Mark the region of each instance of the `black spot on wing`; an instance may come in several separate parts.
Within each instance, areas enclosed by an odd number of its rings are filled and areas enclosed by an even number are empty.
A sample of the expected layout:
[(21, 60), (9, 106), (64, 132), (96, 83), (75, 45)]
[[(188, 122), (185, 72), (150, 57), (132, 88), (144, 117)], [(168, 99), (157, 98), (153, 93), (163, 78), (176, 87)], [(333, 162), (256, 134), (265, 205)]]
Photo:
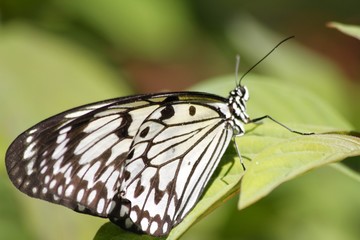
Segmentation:
[(125, 171), (123, 176), (125, 181), (129, 179), (131, 175), (131, 173), (130, 172), (126, 170), (127, 171)]
[(141, 181), (138, 181), (137, 185), (136, 185), (134, 193), (134, 197), (136, 198), (141, 195), (144, 191), (145, 190), (144, 186), (141, 185)]
[(190, 116), (194, 116), (196, 112), (196, 109), (192, 104), (189, 108), (189, 114)]
[(148, 125), (147, 127), (143, 129), (140, 133), (140, 137), (143, 138), (145, 138), (149, 132), (150, 127)]
[(124, 113), (122, 116), (122, 121), (120, 127), (114, 133), (121, 139), (129, 136), (128, 131), (129, 128), (132, 122), (132, 119), (129, 113)]
[(170, 118), (174, 116), (175, 112), (173, 107), (170, 105), (168, 105), (164, 107), (165, 108), (161, 110), (161, 115), (159, 119), (160, 120), (165, 120)]

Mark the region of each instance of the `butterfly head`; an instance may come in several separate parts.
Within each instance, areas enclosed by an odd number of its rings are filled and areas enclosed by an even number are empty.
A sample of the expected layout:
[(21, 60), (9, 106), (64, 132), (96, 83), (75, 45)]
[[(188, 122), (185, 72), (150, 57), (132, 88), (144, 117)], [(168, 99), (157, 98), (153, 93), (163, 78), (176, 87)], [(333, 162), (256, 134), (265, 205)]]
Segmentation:
[(248, 90), (246, 86), (238, 85), (235, 89), (230, 92), (229, 100), (228, 102), (229, 106), (232, 111), (234, 117), (240, 120), (245, 123), (248, 123), (250, 119), (246, 112), (246, 102), (247, 102), (249, 98), (249, 94)]
[[(286, 38), (280, 42), (255, 64), (242, 75), (237, 84), (238, 75), (238, 71), (240, 62), (240, 58), (238, 54), (236, 57), (235, 80), (237, 86), (234, 90), (230, 92), (229, 100), (228, 104), (233, 115), (235, 119), (242, 121), (244, 123), (249, 123), (250, 119), (246, 112), (246, 102), (247, 102), (249, 98), (249, 94), (247, 89), (246, 86), (241, 85), (241, 83), (242, 79), (267, 57), (279, 46), (283, 43), (290, 39), (294, 37), (295, 36), (291, 36), (291, 37)], [(241, 125), (235, 123), (234, 125), (236, 126), (240, 126)]]

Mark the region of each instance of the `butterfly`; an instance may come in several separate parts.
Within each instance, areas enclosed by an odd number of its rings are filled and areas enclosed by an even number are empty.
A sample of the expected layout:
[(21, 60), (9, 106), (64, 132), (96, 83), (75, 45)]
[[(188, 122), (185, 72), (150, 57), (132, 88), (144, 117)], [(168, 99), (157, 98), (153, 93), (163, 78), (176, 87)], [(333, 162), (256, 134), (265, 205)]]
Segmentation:
[(13, 184), (21, 191), (30, 196), (65, 206), (78, 212), (107, 218), (124, 229), (156, 236), (167, 236), (174, 226), (180, 223), (197, 203), (226, 149), (234, 136), (240, 136), (245, 133), (244, 124), (268, 118), (274, 121), (269, 115), (254, 119), (250, 119), (246, 112), (246, 103), (249, 98), (249, 90), (239, 82), (235, 89), (231, 91), (227, 99), (213, 94), (197, 92), (175, 92), (139, 95), (117, 98), (81, 106), (64, 112), (40, 122), (17, 137), (9, 147), (6, 154), (6, 169)]

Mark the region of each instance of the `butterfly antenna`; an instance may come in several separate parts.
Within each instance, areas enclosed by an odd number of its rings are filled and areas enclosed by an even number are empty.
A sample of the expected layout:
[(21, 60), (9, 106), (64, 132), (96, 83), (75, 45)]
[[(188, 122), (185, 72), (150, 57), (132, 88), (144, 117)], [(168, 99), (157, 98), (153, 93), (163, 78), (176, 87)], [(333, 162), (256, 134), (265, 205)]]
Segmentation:
[(238, 54), (236, 55), (236, 59), (235, 74), (235, 84), (237, 87), (237, 82), (239, 70), (240, 60), (240, 55)]
[(283, 43), (292, 38), (294, 38), (294, 36), (289, 36), (291, 37), (288, 37), (281, 41), (263, 57), (254, 65), (243, 74), (239, 80), (239, 85), (240, 85), (243, 78), (258, 65), (266, 58), (278, 47)]

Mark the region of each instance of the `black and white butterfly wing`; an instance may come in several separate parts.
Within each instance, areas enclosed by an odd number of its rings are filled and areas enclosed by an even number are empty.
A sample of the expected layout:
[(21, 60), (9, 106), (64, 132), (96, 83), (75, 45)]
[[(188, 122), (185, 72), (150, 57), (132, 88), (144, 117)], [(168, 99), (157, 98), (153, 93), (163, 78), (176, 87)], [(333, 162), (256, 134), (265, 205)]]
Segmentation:
[(124, 177), (120, 186), (121, 199), (124, 203), (112, 214), (119, 214), (120, 218), (111, 218), (114, 222), (127, 228), (132, 226), (152, 235), (159, 236), (168, 234), (172, 227), (180, 222), (195, 205), (226, 149), (233, 134), (232, 128), (228, 124), (225, 117), (217, 108), (225, 107), (224, 103), (206, 105), (197, 102), (187, 101), (186, 104), (182, 102), (167, 104), (157, 109), (145, 119), (133, 141), (125, 168)]
[(12, 143), (7, 152), (6, 159), (6, 165), (8, 173), (15, 186), (25, 193), (33, 197), (64, 205), (74, 210), (100, 216), (105, 218), (111, 208), (110, 204), (120, 185), (120, 180), (124, 170), (124, 161), (127, 155), (134, 135), (142, 122), (158, 105), (153, 105), (149, 102), (138, 99), (133, 103), (134, 99), (124, 98), (120, 100), (111, 100), (81, 107), (59, 114), (40, 123), (22, 134)]
[(179, 223), (194, 206), (225, 150), (233, 134), (227, 118), (231, 115), (223, 98), (208, 94), (183, 92), (151, 95), (141, 95), (110, 100), (80, 107), (60, 114), (41, 122), (19, 136), (10, 146), (6, 155), (6, 165), (8, 173), (15, 186), (28, 195), (66, 206), (77, 211), (103, 217), (109, 217), (120, 226), (158, 236), (167, 234), (173, 226)]

